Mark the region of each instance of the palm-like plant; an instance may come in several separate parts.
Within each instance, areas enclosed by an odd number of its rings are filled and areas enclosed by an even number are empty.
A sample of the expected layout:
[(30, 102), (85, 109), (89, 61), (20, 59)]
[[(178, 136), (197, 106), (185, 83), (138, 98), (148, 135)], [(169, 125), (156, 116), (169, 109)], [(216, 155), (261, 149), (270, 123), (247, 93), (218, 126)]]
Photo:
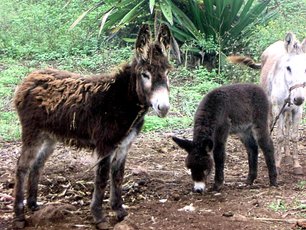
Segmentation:
[(104, 6), (100, 26), (100, 33), (103, 30), (108, 30), (114, 33), (121, 29), (129, 23), (142, 17), (147, 21), (153, 22), (157, 19), (161, 21), (166, 21), (171, 25), (171, 29), (176, 39), (184, 43), (188, 41), (192, 43), (197, 51), (202, 51), (207, 48), (202, 45), (204, 39), (212, 38), (218, 48), (217, 53), (225, 52), (225, 48), (236, 42), (241, 38), (247, 36), (251, 31), (252, 25), (267, 20), (274, 14), (265, 12), (271, 0), (185, 0), (181, 1), (177, 0), (123, 0), (119, 1), (109, 0), (105, 0), (97, 4), (85, 12), (72, 24), (71, 29), (89, 12), (99, 7)]

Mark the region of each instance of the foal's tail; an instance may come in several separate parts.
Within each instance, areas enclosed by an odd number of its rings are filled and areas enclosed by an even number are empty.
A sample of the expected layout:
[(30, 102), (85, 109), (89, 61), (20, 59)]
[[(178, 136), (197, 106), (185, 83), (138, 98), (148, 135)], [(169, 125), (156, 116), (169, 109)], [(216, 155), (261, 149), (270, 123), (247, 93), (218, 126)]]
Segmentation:
[(240, 56), (232, 55), (228, 57), (227, 56), (227, 60), (232, 63), (239, 64), (243, 64), (253, 69), (261, 69), (261, 63), (257, 63), (252, 59), (250, 57)]

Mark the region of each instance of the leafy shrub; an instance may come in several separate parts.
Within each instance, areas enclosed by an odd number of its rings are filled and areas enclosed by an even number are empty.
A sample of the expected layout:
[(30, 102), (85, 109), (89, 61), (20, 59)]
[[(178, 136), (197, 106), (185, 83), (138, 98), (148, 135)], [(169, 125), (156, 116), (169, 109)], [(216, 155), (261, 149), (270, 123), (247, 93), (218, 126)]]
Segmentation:
[(79, 27), (71, 31), (67, 31), (73, 21), (86, 7), (86, 2), (79, 0), (69, 1), (67, 6), (67, 1), (54, 0), (34, 1), (2, 0), (0, 3), (0, 50), (2, 55), (13, 57), (32, 58), (43, 60), (53, 60), (73, 54), (89, 54), (97, 50), (99, 42), (96, 29), (98, 22), (96, 19), (97, 14), (91, 14), (91, 17), (86, 18)]

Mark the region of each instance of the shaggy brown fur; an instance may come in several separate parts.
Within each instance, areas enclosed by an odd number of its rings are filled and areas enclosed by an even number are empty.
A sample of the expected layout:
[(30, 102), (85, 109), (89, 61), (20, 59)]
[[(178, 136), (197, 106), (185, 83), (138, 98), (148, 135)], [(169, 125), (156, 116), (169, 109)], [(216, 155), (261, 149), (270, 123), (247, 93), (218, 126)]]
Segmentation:
[[(193, 141), (172, 137), (177, 144), (188, 152), (186, 160), (186, 166), (191, 169), (193, 182), (200, 183), (206, 182), (214, 164), (215, 164), (215, 181), (213, 189), (219, 191), (223, 185), (224, 177), (225, 145), (229, 134), (237, 134), (247, 149), (249, 165), (249, 172), (247, 180), (247, 184), (252, 184), (257, 176), (258, 144), (263, 152), (269, 172), (270, 183), (273, 187), (277, 185), (273, 143), (270, 137), (268, 129), (268, 121), (269, 103), (265, 92), (258, 86), (251, 84), (235, 84), (217, 88), (208, 93), (200, 103), (195, 114), (194, 122)], [(204, 188), (195, 187), (196, 192), (203, 192)], [(211, 159), (210, 151), (213, 151), (213, 159)]]
[[(111, 179), (111, 205), (120, 221), (128, 214), (122, 206), (121, 188), (124, 172), (125, 161), (127, 152), (132, 142), (139, 132), (144, 122), (144, 116), (151, 105), (159, 116), (165, 116), (169, 110), (168, 97), (169, 87), (167, 73), (170, 68), (167, 56), (167, 51), (170, 44), (170, 32), (167, 26), (162, 24), (157, 40), (151, 43), (149, 27), (145, 24), (139, 32), (136, 44), (136, 55), (130, 64), (125, 65), (116, 73), (91, 76), (83, 76), (70, 72), (51, 69), (36, 71), (28, 75), (16, 90), (14, 102), (19, 116), (22, 129), (22, 150), (17, 164), (15, 188), (15, 202), (14, 207), (16, 227), (20, 228), (24, 227), (25, 221), (23, 200), (25, 195), (23, 190), (25, 177), (29, 170), (27, 206), (33, 210), (37, 210), (37, 195), (39, 174), (49, 155), (53, 152), (55, 143), (59, 141), (63, 141), (71, 145), (75, 145), (80, 148), (85, 147), (95, 150), (100, 160), (97, 165), (94, 192), (91, 207), (95, 222), (100, 226), (102, 222), (106, 222), (102, 212), (102, 202), (110, 171)], [(161, 91), (162, 97), (158, 98)]]

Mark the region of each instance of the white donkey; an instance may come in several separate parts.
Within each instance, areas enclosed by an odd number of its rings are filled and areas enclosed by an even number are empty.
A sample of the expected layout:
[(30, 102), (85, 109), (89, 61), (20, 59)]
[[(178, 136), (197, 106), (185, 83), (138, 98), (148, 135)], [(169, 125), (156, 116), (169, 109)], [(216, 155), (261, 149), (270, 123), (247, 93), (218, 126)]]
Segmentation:
[[(276, 162), (276, 166), (279, 173), (282, 159), (282, 149), (285, 154), (283, 161), (288, 164), (293, 158), (293, 173), (299, 175), (303, 175), (303, 169), (300, 164), (298, 157), (298, 147), (297, 143), (299, 139), (299, 125), (301, 121), (306, 94), (305, 86), (306, 78), (306, 39), (301, 43), (298, 41), (293, 33), (288, 33), (283, 41), (278, 41), (268, 47), (263, 53), (261, 57), (261, 64), (258, 64), (248, 57), (234, 56), (229, 57), (229, 60), (234, 63), (242, 63), (252, 68), (261, 68), (260, 84), (266, 91), (272, 105), (272, 112), (271, 125), (273, 125), (273, 120), (278, 117), (276, 129), (277, 130), (275, 147), (276, 146), (275, 156)], [(290, 152), (290, 142), (292, 142), (292, 158)]]

